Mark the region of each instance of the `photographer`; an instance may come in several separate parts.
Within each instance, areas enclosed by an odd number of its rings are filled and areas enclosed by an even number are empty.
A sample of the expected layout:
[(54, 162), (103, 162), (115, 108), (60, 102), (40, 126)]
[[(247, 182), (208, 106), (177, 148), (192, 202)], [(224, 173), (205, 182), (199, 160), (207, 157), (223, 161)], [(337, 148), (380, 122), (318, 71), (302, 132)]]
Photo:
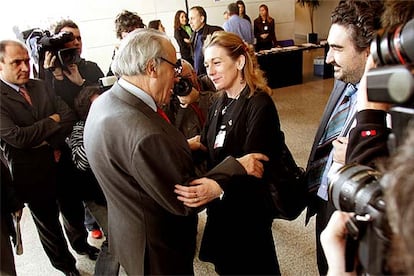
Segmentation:
[[(392, 274), (414, 274), (414, 243), (412, 237), (414, 233), (414, 202), (411, 197), (414, 192), (414, 128), (411, 126), (408, 137), (405, 142), (398, 150), (395, 156), (391, 158), (391, 161), (383, 177), (387, 186), (385, 190), (385, 200), (387, 204), (386, 215), (389, 221), (392, 230), (391, 253), (391, 257), (387, 261), (387, 266), (391, 271)], [(345, 272), (345, 238), (348, 233), (346, 223), (353, 214), (340, 211), (335, 211), (330, 220), (326, 228), (321, 235), (321, 243), (326, 254), (329, 267), (328, 275), (347, 275)], [(356, 275), (355, 270), (348, 275)]]
[[(367, 61), (364, 74), (361, 80), (357, 102), (357, 107), (358, 111), (356, 117), (356, 126), (350, 131), (349, 138), (349, 142), (346, 151), (345, 164), (354, 163), (367, 165), (372, 167), (376, 167), (376, 161), (382, 158), (389, 156), (389, 150), (387, 144), (388, 138), (391, 130), (387, 124), (387, 113), (392, 104), (380, 102), (373, 102), (368, 100), (367, 89), (367, 75), (370, 69), (377, 67), (372, 54), (371, 54)], [(397, 25), (407, 23), (410, 19), (414, 18), (414, 1), (409, 1), (387, 0), (385, 3), (385, 10), (381, 19), (385, 34), (387, 30), (394, 30)], [(393, 55), (392, 49), (386, 49), (391, 52), (383, 53), (384, 55), (388, 54)], [(404, 45), (407, 51), (412, 51), (409, 45)], [(405, 42), (409, 41), (410, 37), (405, 37)], [(396, 45), (393, 47), (401, 47), (401, 45)]]
[[(92, 260), (96, 260), (99, 253), (99, 249), (88, 244), (87, 241), (88, 233), (85, 228), (85, 225), (93, 233), (92, 237), (98, 238), (102, 237), (102, 233), (99, 227), (93, 218), (87, 211), (85, 221), (85, 211), (83, 203), (87, 189), (90, 184), (90, 178), (82, 172), (77, 170), (71, 158), (71, 151), (67, 145), (62, 149), (60, 159), (58, 163), (58, 199), (60, 210), (65, 219), (64, 222), (65, 229), (72, 247), (78, 254), (87, 255)], [(45, 74), (46, 80), (55, 92), (57, 96), (60, 96), (74, 111), (74, 100), (85, 85), (98, 85), (98, 79), (105, 76), (96, 63), (80, 58), (82, 51), (82, 40), (79, 28), (77, 24), (71, 20), (66, 20), (58, 21), (54, 30), (55, 35), (62, 32), (72, 33), (74, 39), (63, 44), (65, 48), (75, 48), (78, 58), (69, 59), (76, 63), (64, 64), (60, 61), (58, 64), (56, 55), (52, 55), (50, 51), (46, 52), (43, 68), (46, 70)]]
[[(175, 86), (173, 90), (175, 97), (171, 97), (170, 103), (165, 107), (165, 111), (170, 120), (184, 135), (188, 139), (200, 134), (203, 128), (207, 113), (212, 101), (212, 97), (215, 92), (215, 88), (210, 89), (197, 77), (196, 73), (191, 64), (187, 61), (182, 59), (181, 61), (183, 69), (179, 82)], [(192, 146), (197, 150), (197, 144)]]

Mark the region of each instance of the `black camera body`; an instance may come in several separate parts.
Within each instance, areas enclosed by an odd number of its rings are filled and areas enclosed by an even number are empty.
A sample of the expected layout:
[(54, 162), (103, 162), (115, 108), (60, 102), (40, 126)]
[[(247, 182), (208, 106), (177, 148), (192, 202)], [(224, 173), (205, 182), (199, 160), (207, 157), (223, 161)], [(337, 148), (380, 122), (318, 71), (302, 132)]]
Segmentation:
[[(383, 275), (389, 273), (386, 265), (391, 237), (391, 231), (388, 222), (386, 212), (386, 204), (383, 198), (383, 192), (384, 188), (381, 182), (381, 175), (378, 171), (366, 166), (354, 164), (350, 164), (343, 167), (334, 175), (329, 180), (329, 197), (336, 209), (348, 212), (355, 212), (355, 217), (346, 225), (350, 235), (347, 239), (347, 250), (357, 249), (357, 252), (352, 252), (348, 252), (346, 263), (353, 263), (355, 255), (358, 252), (358, 257), (364, 271), (373, 275)], [(352, 271), (353, 265), (346, 268)]]
[(77, 48), (66, 48), (65, 44), (75, 39), (73, 34), (69, 32), (61, 32), (52, 36), (49, 31), (45, 31), (40, 29), (32, 29), (22, 33), (25, 40), (30, 50), (31, 55), (35, 63), (39, 65), (39, 70), (43, 69), (43, 65), (46, 51), (52, 52), (52, 55), (56, 56), (55, 67), (62, 67), (64, 70), (68, 65), (78, 63), (81, 59), (78, 53)]
[(181, 77), (178, 83), (175, 84), (173, 90), (173, 94), (177, 96), (186, 96), (190, 94), (192, 90), (193, 87), (191, 79), (183, 77)]

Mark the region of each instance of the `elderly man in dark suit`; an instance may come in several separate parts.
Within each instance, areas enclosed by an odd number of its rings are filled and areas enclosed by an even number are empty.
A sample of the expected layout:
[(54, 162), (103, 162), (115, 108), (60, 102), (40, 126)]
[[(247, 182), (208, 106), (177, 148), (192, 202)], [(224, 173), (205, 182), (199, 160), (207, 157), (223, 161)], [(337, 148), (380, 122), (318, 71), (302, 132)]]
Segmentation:
[[(174, 47), (166, 35), (150, 29), (140, 29), (132, 32), (124, 38), (112, 64), (112, 71), (121, 77), (119, 81), (107, 92), (94, 101), (88, 116), (85, 127), (84, 140), (87, 157), (107, 200), (108, 208), (109, 248), (129, 275), (155, 274), (170, 275), (178, 274), (185, 275), (193, 274), (193, 260), (195, 252), (197, 225), (197, 212), (181, 203), (174, 192), (174, 184), (185, 183), (192, 178), (196, 177), (190, 148), (185, 138), (168, 120), (167, 116), (161, 111), (160, 106), (169, 103), (173, 86), (181, 72), (181, 65), (177, 60)], [(259, 177), (263, 171), (263, 166), (256, 158), (267, 158), (260, 154), (253, 154), (237, 159), (230, 157), (209, 173), (205, 181), (226, 181), (230, 175), (248, 173)], [(223, 192), (219, 189), (209, 191), (209, 197), (216, 198)], [(194, 202), (204, 200), (193, 193)], [(254, 165), (255, 169), (249, 169), (249, 165)]]
[(1, 157), (10, 167), (17, 195), (22, 200), (28, 204), (38, 231), (42, 245), (53, 266), (68, 275), (79, 275), (75, 265), (75, 260), (68, 249), (59, 220), (59, 212), (56, 200), (56, 163), (60, 156), (60, 149), (65, 142), (65, 138), (70, 132), (76, 117), (66, 104), (51, 91), (47, 87), (43, 81), (29, 79), (30, 69), (28, 52), (23, 43), (11, 40), (0, 41), (0, 99), (1, 119), (0, 129)]

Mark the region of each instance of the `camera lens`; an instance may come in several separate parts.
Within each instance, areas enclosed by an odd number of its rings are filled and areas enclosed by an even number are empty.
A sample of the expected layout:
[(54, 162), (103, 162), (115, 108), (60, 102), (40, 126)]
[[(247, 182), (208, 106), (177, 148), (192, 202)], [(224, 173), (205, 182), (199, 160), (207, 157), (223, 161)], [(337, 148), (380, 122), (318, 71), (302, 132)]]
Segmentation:
[(358, 214), (364, 214), (368, 205), (376, 204), (375, 202), (382, 194), (381, 186), (378, 180), (381, 177), (379, 172), (369, 167), (360, 165), (351, 164), (343, 167), (334, 175), (329, 180), (329, 198), (337, 209), (348, 212), (354, 212)]
[(380, 30), (377, 35), (374, 39), (371, 44), (371, 52), (373, 56), (375, 62), (380, 65), (395, 64), (406, 64), (414, 61), (414, 19), (411, 19), (407, 24), (403, 25), (399, 25), (393, 28), (386, 30)]
[(187, 96), (192, 90), (192, 84), (190, 79), (182, 77), (179, 81), (180, 82), (176, 83), (173, 89), (173, 93), (176, 95), (181, 96)]

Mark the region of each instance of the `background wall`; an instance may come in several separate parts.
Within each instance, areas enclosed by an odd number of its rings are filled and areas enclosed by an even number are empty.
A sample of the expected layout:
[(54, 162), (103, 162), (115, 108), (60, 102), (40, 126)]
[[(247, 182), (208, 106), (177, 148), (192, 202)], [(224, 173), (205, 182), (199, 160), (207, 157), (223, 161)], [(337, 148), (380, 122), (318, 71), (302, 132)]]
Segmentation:
[[(97, 62), (101, 69), (106, 73), (110, 65), (113, 49), (118, 42), (115, 35), (114, 26), (114, 17), (124, 9), (137, 12), (143, 19), (145, 24), (154, 19), (160, 19), (165, 27), (168, 36), (173, 37), (173, 23), (175, 12), (180, 9), (186, 10), (185, 0), (118, 0), (114, 1), (98, 0), (75, 0), (69, 1), (53, 0), (33, 1), (29, 0), (15, 1), (6, 0), (8, 5), (2, 8), (2, 15), (0, 19), (0, 39), (16, 38), (15, 34), (28, 29), (37, 27), (43, 29), (48, 29), (55, 22), (63, 18), (71, 18), (79, 25), (83, 41), (83, 58)], [(279, 40), (288, 39), (296, 39), (298, 43), (304, 43), (299, 39), (305, 37), (310, 30), (309, 19), (306, 10), (296, 5), (296, 0), (265, 0), (261, 1), (253, 0), (244, 0), (247, 13), (253, 21), (258, 15), (258, 8), (260, 4), (268, 5), (270, 15), (275, 18), (276, 26), (276, 35)], [(188, 0), (188, 8), (198, 5), (205, 8), (207, 12), (207, 23), (213, 25), (222, 25), (224, 21), (223, 14), (227, 5), (234, 0)], [(339, 0), (321, 0), (321, 5), (315, 13), (315, 31), (319, 33), (319, 37), (326, 37), (329, 29), (329, 16), (331, 11), (336, 5)]]

